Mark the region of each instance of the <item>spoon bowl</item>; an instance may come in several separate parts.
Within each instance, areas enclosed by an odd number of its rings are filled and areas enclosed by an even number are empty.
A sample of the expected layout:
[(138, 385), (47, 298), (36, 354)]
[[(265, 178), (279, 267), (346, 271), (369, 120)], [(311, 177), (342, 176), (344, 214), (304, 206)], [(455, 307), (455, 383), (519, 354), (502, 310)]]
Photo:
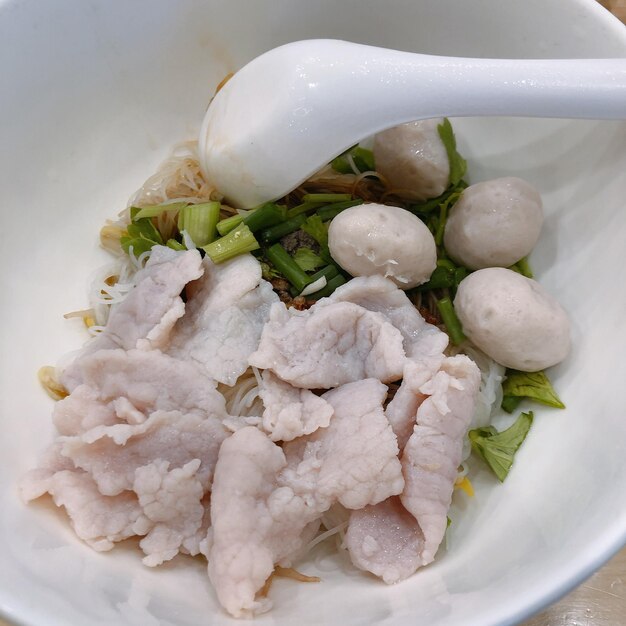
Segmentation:
[(457, 58), (410, 53), (336, 40), (307, 40), (287, 44), (271, 50), (253, 60), (235, 74), (217, 94), (208, 108), (199, 136), (200, 162), (205, 175), (235, 206), (247, 208), (284, 196), (336, 156), (365, 137), (390, 127), (415, 120), (447, 116), (505, 116), (611, 119), (626, 119), (626, 59), (520, 60)]

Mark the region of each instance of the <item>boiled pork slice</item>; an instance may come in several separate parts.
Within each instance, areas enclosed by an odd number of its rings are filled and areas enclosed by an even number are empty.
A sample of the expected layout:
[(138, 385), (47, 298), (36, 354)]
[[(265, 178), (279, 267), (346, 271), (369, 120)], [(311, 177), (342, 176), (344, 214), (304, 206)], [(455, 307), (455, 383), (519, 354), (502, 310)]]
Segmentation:
[(209, 575), (223, 607), (235, 617), (248, 617), (269, 609), (272, 603), (266, 598), (258, 598), (257, 594), (278, 563), (288, 565), (310, 539), (315, 521), (337, 501), (352, 509), (374, 504), (402, 491), (403, 484), (396, 440), (381, 408), (387, 390), (378, 380), (363, 380), (331, 391), (323, 396), (335, 410), (329, 426), (279, 447), (256, 427), (241, 428), (222, 444), (213, 482), (209, 563)]
[(199, 365), (208, 376), (224, 384), (233, 385), (248, 367), (248, 357), (257, 349), (262, 330), (269, 316), (270, 305), (278, 302), (278, 297), (268, 282), (262, 280), (260, 263), (252, 255), (242, 255), (224, 263), (216, 265), (206, 256), (203, 262), (204, 274), (201, 280), (195, 282), (188, 290), (187, 313), (175, 326), (169, 353), (178, 358), (192, 361)]
[(203, 416), (225, 413), (225, 400), (217, 390), (215, 383), (191, 363), (175, 359), (157, 350), (126, 350), (117, 349), (100, 351), (84, 356), (75, 366), (83, 382), (67, 397), (54, 404), (53, 420), (61, 435), (77, 435), (97, 426), (110, 426), (118, 423), (141, 424), (156, 410), (178, 410)]
[(402, 335), (385, 316), (349, 302), (331, 302), (323, 306), (316, 306), (304, 311), (286, 308), (283, 303), (274, 304), (270, 311), (270, 318), (263, 330), (258, 350), (250, 356), (249, 365), (271, 370), (283, 380), (297, 387), (312, 389), (326, 389), (367, 378), (376, 378), (384, 383), (400, 379), (406, 358), (404, 353)]
[(381, 578), (388, 584), (395, 583), (406, 578), (412, 574), (422, 565), (421, 556), (424, 544), (424, 537), (418, 522), (404, 507), (396, 495), (378, 504), (351, 512), (345, 542), (353, 564), (360, 569), (368, 571)]
[(111, 426), (99, 426), (77, 436), (63, 438), (62, 454), (72, 460), (77, 467), (90, 473), (103, 495), (115, 495), (133, 488), (136, 469), (158, 460), (167, 461), (171, 469), (182, 467), (197, 458), (201, 463), (196, 476), (206, 492), (210, 487), (220, 445), (229, 434), (222, 424), (218, 413), (207, 417), (192, 413), (185, 414), (178, 411), (154, 411), (146, 421), (138, 425), (118, 424)]
[[(401, 441), (405, 439), (408, 421), (413, 421), (413, 430), (405, 444), (401, 459), (405, 486), (399, 498), (392, 498), (381, 504), (352, 513), (346, 536), (346, 544), (354, 564), (381, 577), (387, 583), (398, 582), (433, 560), (447, 528), (447, 515), (462, 454), (462, 446), (473, 414), (480, 378), (478, 367), (465, 355), (439, 359), (439, 367), (435, 368), (436, 361), (407, 364), (402, 385), (388, 409), (396, 410), (398, 418), (394, 425)], [(411, 392), (415, 397), (411, 402)]]
[(473, 415), (480, 381), (480, 372), (476, 364), (464, 355), (446, 358), (439, 372), (427, 383), (420, 390), (430, 396), (420, 406), (417, 413), (417, 424), (404, 449), (402, 463), (405, 487), (400, 497), (403, 505), (417, 520), (424, 535), (424, 548), (421, 555), (424, 566), (433, 561), (437, 550), (445, 534), (447, 526), (447, 513), (451, 502), (454, 485), (462, 458), (463, 442)]
[[(406, 355), (411, 358), (442, 354), (448, 343), (448, 335), (432, 325), (427, 323), (404, 292), (390, 280), (379, 275), (354, 278), (335, 290), (328, 300), (334, 302), (351, 302), (371, 311), (381, 313), (402, 333)], [(318, 305), (324, 305), (326, 301), (321, 299)]]
[(262, 381), (263, 385), (259, 393), (265, 407), (262, 426), (272, 441), (289, 441), (301, 436), (311, 434), (319, 428), (328, 426), (333, 412), (332, 406), (324, 399), (316, 395), (309, 390), (296, 388), (273, 375), (269, 369), (262, 373)]
[(70, 392), (82, 382), (79, 366), (82, 357), (102, 349), (122, 348), (128, 350), (134, 348), (146, 349), (161, 348), (167, 345), (170, 333), (175, 323), (185, 313), (185, 305), (180, 295), (187, 283), (199, 278), (203, 273), (200, 254), (196, 251), (176, 251), (164, 246), (155, 246), (145, 267), (135, 274), (135, 287), (121, 303), (112, 306), (105, 330), (85, 346), (70, 365), (61, 373), (60, 382)]

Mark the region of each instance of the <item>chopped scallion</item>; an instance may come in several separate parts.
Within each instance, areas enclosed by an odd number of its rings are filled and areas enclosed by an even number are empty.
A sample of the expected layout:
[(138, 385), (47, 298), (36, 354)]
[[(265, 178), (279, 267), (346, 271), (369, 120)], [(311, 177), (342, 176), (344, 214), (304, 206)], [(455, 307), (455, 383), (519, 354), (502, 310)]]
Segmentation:
[(276, 225), (285, 221), (287, 216), (287, 210), (285, 206), (279, 205), (269, 202), (257, 208), (243, 219), (243, 223), (246, 224), (253, 233)]
[(245, 224), (242, 224), (225, 236), (218, 239), (202, 247), (202, 248), (214, 263), (218, 264), (245, 253), (257, 250), (260, 246), (251, 231)]
[(301, 269), (281, 244), (276, 243), (268, 248), (265, 252), (266, 257), (278, 272), (280, 272), (294, 287), (298, 293), (302, 292), (306, 286), (312, 282), (310, 277)]
[(340, 202), (344, 202), (352, 200), (352, 195), (348, 193), (312, 193), (306, 194), (303, 198), (303, 203), (314, 202), (331, 203)]
[(319, 215), (323, 222), (331, 220), (344, 210), (351, 207), (363, 204), (363, 199), (358, 199), (356, 200), (351, 200), (343, 202), (338, 202), (325, 207), (318, 210), (315, 214)]
[(216, 226), (218, 233), (222, 236), (224, 236), (230, 232), (238, 226), (243, 222), (245, 216), (240, 214), (234, 215), (219, 221)]
[(454, 309), (452, 302), (448, 296), (437, 301), (437, 306), (452, 342), (456, 345), (461, 344), (466, 338), (464, 334), (459, 320)]
[(321, 298), (330, 296), (337, 288), (346, 283), (346, 279), (340, 274), (328, 280), (325, 287), (319, 291), (313, 294), (311, 294), (312, 298), (316, 300)]
[(216, 227), (219, 220), (219, 215), (221, 206), (219, 202), (210, 202), (206, 203), (188, 205), (181, 210), (179, 214), (178, 225), (179, 231), (185, 230), (196, 246), (201, 247), (211, 243), (216, 237), (217, 232)]
[(287, 213), (287, 218), (292, 218), (297, 216), (319, 208), (325, 205), (325, 202), (303, 202), (303, 203), (291, 209)]
[(189, 204), (185, 202), (176, 202), (167, 204), (154, 205), (141, 208), (137, 207), (132, 207), (132, 209), (140, 209), (133, 215), (133, 221), (145, 218), (150, 218), (155, 217), (165, 212), (179, 211)]
[(260, 232), (260, 237), (264, 243), (272, 243), (280, 239), (284, 236), (296, 231), (303, 225), (307, 218), (306, 214), (302, 214), (269, 228), (265, 229)]

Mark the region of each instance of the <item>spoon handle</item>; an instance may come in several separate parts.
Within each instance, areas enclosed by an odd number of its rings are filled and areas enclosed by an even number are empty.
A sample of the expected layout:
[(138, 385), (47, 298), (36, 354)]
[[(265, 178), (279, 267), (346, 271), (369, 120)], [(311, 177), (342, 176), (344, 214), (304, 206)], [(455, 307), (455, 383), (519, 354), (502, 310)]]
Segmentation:
[[(366, 63), (386, 74), (388, 89), (396, 91), (396, 105), (390, 105), (390, 92), (378, 91), (380, 103), (395, 111), (399, 117), (395, 120), (386, 120), (387, 125), (409, 121), (414, 118), (416, 109), (421, 113), (419, 117), (497, 115), (540, 117), (607, 119), (626, 119), (626, 59), (526, 60), (507, 60), (440, 57), (384, 51), (377, 49)], [(370, 74), (376, 79), (379, 71)]]

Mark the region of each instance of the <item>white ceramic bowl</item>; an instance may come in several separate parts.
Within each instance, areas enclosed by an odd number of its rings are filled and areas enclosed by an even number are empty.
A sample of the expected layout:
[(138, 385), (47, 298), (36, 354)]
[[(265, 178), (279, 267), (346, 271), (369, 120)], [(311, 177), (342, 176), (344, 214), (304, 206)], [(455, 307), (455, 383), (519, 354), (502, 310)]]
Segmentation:
[[(114, 215), (177, 141), (195, 136), (210, 94), (223, 75), (270, 47), (306, 37), (332, 37), (422, 52), (476, 56), (533, 57), (626, 56), (626, 29), (591, 0), (396, 0), (385, 2), (366, 0), (176, 0), (60, 0), (50, 2), (0, 1), (0, 146), (2, 232), (0, 281), (0, 611), (9, 619), (30, 625), (161, 624), (193, 625), (231, 623), (218, 609), (201, 562), (182, 557), (156, 571), (143, 568), (131, 545), (103, 554), (94, 553), (73, 536), (62, 513), (43, 501), (25, 507), (18, 499), (15, 483), (51, 439), (50, 402), (38, 385), (35, 371), (81, 343), (84, 337), (79, 322), (63, 321), (62, 313), (85, 306), (88, 274), (106, 258), (97, 246), (98, 229), (105, 217)], [(626, 541), (626, 462), (625, 338), (626, 124), (535, 120), (488, 119), (456, 121), (460, 147), (469, 161), (472, 181), (509, 174), (525, 177), (542, 191), (548, 219), (532, 261), (542, 283), (567, 307), (573, 320), (573, 354), (551, 376), (569, 408), (563, 412), (537, 409), (535, 424), (505, 485), (500, 486), (482, 469), (476, 475), (477, 497), (455, 503), (447, 552), (442, 550), (436, 563), (392, 588), (364, 575), (324, 572), (319, 586), (278, 581), (271, 591), (277, 608), (257, 623), (463, 625), (512, 624), (559, 597), (593, 571)], [(315, 573), (313, 562), (301, 569)]]

